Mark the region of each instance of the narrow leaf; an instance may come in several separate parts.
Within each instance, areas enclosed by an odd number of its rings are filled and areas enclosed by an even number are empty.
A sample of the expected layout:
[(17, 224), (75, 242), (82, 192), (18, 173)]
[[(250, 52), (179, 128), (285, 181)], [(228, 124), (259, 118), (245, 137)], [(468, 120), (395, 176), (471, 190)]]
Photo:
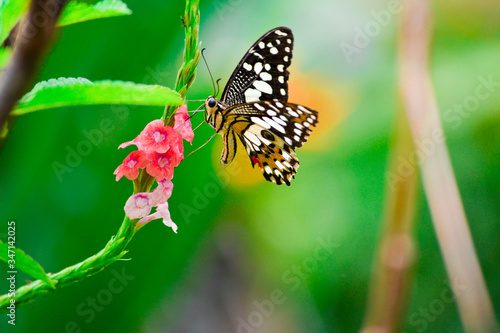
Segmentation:
[(115, 104), (124, 105), (137, 105), (160, 106), (170, 105), (175, 106), (181, 105), (183, 101), (178, 93), (166, 87), (156, 85), (136, 84), (138, 83), (119, 81), (100, 81), (92, 82), (84, 78), (59, 78), (37, 83), (31, 91), (22, 97), (11, 113), (13, 115), (20, 115), (35, 111), (57, 107), (66, 106), (89, 105)]
[(28, 0), (0, 0), (0, 44), (3, 44), (8, 37), (10, 32), (23, 15), (28, 9), (30, 1)]
[(4, 261), (8, 264), (7, 272), (20, 270), (24, 272), (37, 279), (41, 280), (55, 289), (55, 286), (49, 275), (47, 275), (41, 265), (31, 257), (25, 253), (20, 249), (10, 246), (6, 243), (0, 242), (0, 259)]
[(0, 51), (0, 70), (4, 68), (7, 64), (11, 58), (12, 54), (12, 50), (8, 48), (1, 48)]
[(126, 4), (119, 0), (104, 0), (94, 4), (89, 4), (81, 2), (71, 1), (64, 8), (58, 22), (58, 26), (62, 26), (95, 19), (119, 16), (128, 15), (132, 14), (132, 11), (128, 8)]

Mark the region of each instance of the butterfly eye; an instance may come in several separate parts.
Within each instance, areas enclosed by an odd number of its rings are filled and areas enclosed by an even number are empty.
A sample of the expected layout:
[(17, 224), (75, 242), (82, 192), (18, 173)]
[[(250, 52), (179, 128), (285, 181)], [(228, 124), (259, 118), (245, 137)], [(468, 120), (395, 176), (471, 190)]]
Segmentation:
[(212, 98), (208, 100), (208, 106), (211, 108), (215, 107), (216, 105), (217, 104), (215, 99), (213, 98)]

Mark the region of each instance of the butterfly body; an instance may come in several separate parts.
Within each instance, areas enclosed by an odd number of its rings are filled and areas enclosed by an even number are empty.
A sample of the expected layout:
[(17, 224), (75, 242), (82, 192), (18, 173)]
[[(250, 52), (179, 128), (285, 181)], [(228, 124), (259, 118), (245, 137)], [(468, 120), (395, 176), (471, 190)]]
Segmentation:
[(290, 29), (285, 27), (278, 27), (267, 32), (253, 45), (240, 62), (228, 81), (220, 100), (212, 96), (208, 97), (205, 103), (205, 121), (213, 127), (215, 131), (223, 136), (224, 148), (221, 159), (223, 165), (229, 164), (234, 158), (237, 147), (237, 138), (241, 141), (249, 156), (253, 166), (257, 165), (261, 168), (266, 179), (279, 185), (285, 183), (289, 185), (300, 164), (295, 155), (295, 149), (303, 145), (311, 133), (311, 128), (317, 124), (317, 112), (306, 107), (288, 102), (288, 89), (287, 82), (289, 74), (287, 69), (291, 62), (293, 43), (293, 35)]

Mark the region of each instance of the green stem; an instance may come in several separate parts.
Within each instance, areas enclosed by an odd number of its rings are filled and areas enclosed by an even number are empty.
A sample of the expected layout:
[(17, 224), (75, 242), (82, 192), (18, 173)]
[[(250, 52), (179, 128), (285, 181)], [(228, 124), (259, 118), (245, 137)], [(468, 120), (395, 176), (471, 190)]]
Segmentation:
[[(185, 45), (183, 63), (178, 72), (176, 86), (176, 90), (181, 96), (184, 99), (190, 87), (194, 81), (196, 73), (196, 69), (201, 55), (201, 44), (199, 41), (199, 24), (200, 20), (199, 5), (199, 0), (187, 0), (184, 17), (185, 31)], [(167, 105), (162, 118), (168, 126), (173, 125), (175, 107)]]
[[(124, 256), (127, 252), (125, 248), (138, 230), (135, 226), (137, 221), (125, 217), (115, 237), (111, 239), (101, 251), (79, 263), (68, 267), (54, 274), (49, 274), (56, 288), (54, 289), (39, 279), (17, 289), (14, 298), (17, 306), (33, 300), (57, 289), (82, 280), (99, 272)], [(187, 92), (194, 80), (196, 69), (200, 55), (199, 30), (199, 0), (186, 0), (186, 7), (184, 17), (186, 36), (186, 40), (184, 52), (184, 60), (179, 71), (176, 84), (176, 89), (184, 99)], [(155, 179), (143, 172), (138, 181), (134, 183), (134, 193), (150, 190)], [(162, 119), (169, 125), (173, 125), (175, 108), (167, 105)], [(6, 312), (11, 299), (8, 295), (1, 295), (0, 300), (0, 313)]]
[[(16, 290), (15, 295), (16, 306), (30, 301), (42, 295), (84, 279), (91, 276), (100, 271), (122, 257), (126, 254), (125, 248), (134, 235), (135, 231), (134, 225), (126, 216), (118, 231), (117, 236), (112, 238), (102, 250), (98, 253), (77, 264), (68, 267), (55, 274), (50, 275), (51, 279), (56, 287), (55, 290), (49, 285), (40, 280), (34, 281)], [(3, 294), (0, 298), (0, 308), (2, 312), (5, 312), (11, 298)]]

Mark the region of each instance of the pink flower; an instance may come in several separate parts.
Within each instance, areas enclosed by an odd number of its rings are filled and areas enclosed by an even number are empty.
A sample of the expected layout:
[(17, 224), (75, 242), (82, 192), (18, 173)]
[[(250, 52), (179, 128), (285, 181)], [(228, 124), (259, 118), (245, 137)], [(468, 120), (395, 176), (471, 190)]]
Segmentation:
[(136, 219), (141, 218), (147, 216), (150, 212), (152, 208), (151, 201), (151, 197), (150, 193), (138, 193), (131, 196), (127, 201), (125, 207), (125, 211), (127, 216), (131, 219)]
[(177, 133), (172, 127), (166, 126), (162, 120), (158, 119), (147, 124), (145, 128), (134, 140), (121, 144), (118, 148), (123, 148), (127, 147), (131, 145), (135, 145), (141, 150), (146, 150), (147, 152), (154, 151), (161, 153), (166, 152), (169, 148), (171, 144), (175, 144), (177, 141), (176, 135)]
[(179, 164), (182, 159), (182, 156), (172, 149), (164, 153), (154, 152), (147, 154), (147, 158), (151, 163), (147, 166), (146, 170), (148, 174), (156, 178), (157, 181), (170, 180), (173, 178), (173, 172), (175, 167)]
[[(172, 180), (174, 170), (184, 158), (183, 139), (192, 142), (194, 136), (186, 105), (182, 105), (175, 115), (175, 124), (173, 128), (165, 125), (162, 120), (156, 120), (149, 123), (145, 128), (134, 140), (121, 144), (118, 148), (124, 148), (135, 144), (139, 150), (130, 153), (120, 166), (114, 171), (117, 180), (124, 176), (131, 180), (137, 179), (140, 169), (144, 169), (150, 176), (155, 177), (158, 184), (155, 190), (148, 193), (138, 193), (133, 195), (128, 199), (124, 208), (127, 216), (131, 219), (140, 219), (136, 226), (140, 226), (150, 221), (161, 218), (164, 224), (170, 227), (177, 233), (177, 226), (171, 219), (168, 207), (168, 199), (172, 196), (173, 186)], [(156, 207), (156, 212), (150, 215), (152, 207)]]
[(172, 193), (173, 189), (173, 184), (171, 180), (164, 179), (164, 180), (159, 182), (158, 186), (155, 190), (151, 192), (151, 198), (152, 204), (153, 206), (157, 206), (166, 202), (170, 197)]
[(183, 105), (177, 109), (175, 116), (175, 122), (174, 129), (180, 134), (183, 139), (187, 141), (191, 144), (194, 137), (194, 133), (192, 129), (192, 125), (191, 124), (189, 115), (187, 111), (187, 105)]
[(141, 219), (137, 224), (137, 226), (141, 225), (156, 219), (162, 218), (165, 225), (172, 228), (175, 233), (177, 233), (177, 226), (171, 219), (170, 213), (168, 209), (168, 202), (165, 202), (165, 203), (158, 205), (156, 212)]
[(171, 146), (176, 144), (177, 140), (177, 133), (172, 127), (166, 126), (162, 120), (155, 120), (150, 122), (139, 136), (138, 139), (140, 143), (148, 153), (154, 151), (154, 152), (163, 153), (167, 152)]
[[(168, 203), (167, 201), (171, 196), (173, 188), (173, 183), (169, 180), (164, 180), (159, 182), (157, 188), (153, 191), (149, 193), (140, 193), (132, 195), (127, 201), (125, 208), (126, 215), (131, 219), (141, 218), (136, 225), (137, 227), (156, 219), (162, 218), (164, 224), (172, 228), (174, 232), (177, 232), (177, 226), (171, 219), (168, 207)], [(152, 214), (149, 214), (153, 206), (157, 206), (156, 212)]]
[(123, 162), (114, 172), (116, 176), (116, 182), (124, 176), (128, 179), (132, 180), (137, 178), (139, 173), (139, 169), (145, 168), (149, 162), (146, 158), (146, 153), (141, 150), (131, 152), (126, 158), (125, 158)]

